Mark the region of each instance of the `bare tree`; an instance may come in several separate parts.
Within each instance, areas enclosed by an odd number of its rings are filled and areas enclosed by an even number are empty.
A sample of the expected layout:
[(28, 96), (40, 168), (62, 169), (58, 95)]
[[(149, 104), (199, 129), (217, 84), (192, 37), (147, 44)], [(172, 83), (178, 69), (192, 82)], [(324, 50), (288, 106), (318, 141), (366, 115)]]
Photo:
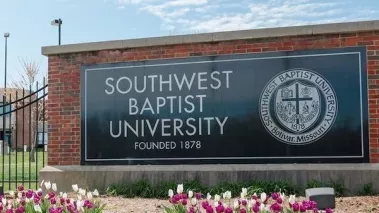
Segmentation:
[[(33, 94), (36, 90), (38, 82), (38, 78), (40, 73), (40, 66), (34, 61), (30, 61), (23, 59), (19, 59), (22, 69), (18, 71), (18, 76), (17, 80), (13, 80), (12, 86), (17, 89), (26, 91), (25, 95), (29, 95)], [(31, 120), (27, 119), (30, 124), (31, 128), (30, 137), (32, 140), (28, 143), (31, 145), (30, 150), (31, 148), (29, 159), (31, 162), (35, 162), (35, 153), (37, 145), (38, 123), (46, 119), (46, 113), (42, 110), (44, 106), (42, 101), (37, 100), (37, 95), (33, 95), (29, 100), (29, 98), (25, 99), (23, 104), (26, 101), (25, 105), (31, 104), (29, 105), (31, 113), (30, 118)], [(21, 105), (22, 103), (17, 103), (17, 108), (21, 107), (25, 107)], [(15, 97), (14, 93), (11, 97)], [(23, 131), (23, 137), (25, 136)], [(26, 110), (25, 108), (21, 110)]]

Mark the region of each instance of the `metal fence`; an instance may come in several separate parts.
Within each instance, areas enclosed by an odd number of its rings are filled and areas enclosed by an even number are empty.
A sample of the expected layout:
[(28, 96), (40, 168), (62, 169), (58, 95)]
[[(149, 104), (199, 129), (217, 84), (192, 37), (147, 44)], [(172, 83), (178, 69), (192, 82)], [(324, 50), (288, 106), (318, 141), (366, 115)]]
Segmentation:
[(0, 180), (0, 187), (5, 191), (12, 190), (16, 190), (17, 186), (21, 184), (28, 188), (34, 189), (38, 189), (38, 176), (39, 172), (47, 163), (47, 146), (48, 142), (47, 127), (47, 115), (46, 110), (47, 90), (48, 86), (43, 79), (42, 87), (36, 84), (35, 88), (24, 89), (20, 88), (6, 88), (0, 89)]

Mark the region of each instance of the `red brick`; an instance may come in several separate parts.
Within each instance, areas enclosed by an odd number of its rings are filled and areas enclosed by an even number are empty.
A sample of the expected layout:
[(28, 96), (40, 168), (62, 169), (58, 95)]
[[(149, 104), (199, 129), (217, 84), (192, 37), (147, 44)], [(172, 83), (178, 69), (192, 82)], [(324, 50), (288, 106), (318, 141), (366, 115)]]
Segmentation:
[(267, 48), (262, 48), (262, 52), (275, 51), (277, 51), (277, 48), (275, 47), (269, 47)]
[(262, 48), (250, 48), (252, 49), (247, 49), (247, 52), (250, 53), (258, 52), (262, 52)]

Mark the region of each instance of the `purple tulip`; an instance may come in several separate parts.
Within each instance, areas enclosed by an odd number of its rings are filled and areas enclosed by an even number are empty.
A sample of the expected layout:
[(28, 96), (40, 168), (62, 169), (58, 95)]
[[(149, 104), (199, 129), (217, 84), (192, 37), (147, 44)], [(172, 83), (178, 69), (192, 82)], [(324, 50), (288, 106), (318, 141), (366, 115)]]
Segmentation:
[(309, 203), (312, 208), (312, 209), (317, 208), (317, 203), (314, 201), (309, 201)]
[(209, 204), (206, 209), (206, 213), (214, 213), (214, 211), (211, 205), (210, 207)]
[(277, 203), (282, 204), (283, 202), (282, 198), (280, 197), (279, 197), (276, 199)]
[(223, 213), (225, 210), (224, 206), (221, 204), (219, 204), (216, 208), (216, 212), (219, 213)]
[(184, 204), (184, 206), (187, 205), (187, 199), (183, 199), (181, 202), (183, 206)]
[(200, 194), (202, 193), (196, 193), (195, 196), (197, 200), (200, 200), (202, 195)]
[(247, 201), (246, 200), (242, 200), (241, 203), (244, 207), (245, 206), (247, 205)]
[[(3, 210), (3, 205), (0, 205), (0, 212), (4, 211)], [(1, 204), (1, 200), (0, 202)]]
[(203, 203), (201, 204), (204, 209), (208, 209), (207, 208), (209, 205), (208, 201), (203, 201), (205, 202), (201, 202)]
[(194, 207), (190, 207), (187, 212), (188, 213), (195, 213), (195, 211)]
[(258, 198), (258, 196), (257, 195), (253, 195), (252, 198), (252, 199), (257, 200)]
[(254, 205), (253, 209), (253, 213), (254, 212), (256, 213), (260, 211), (260, 206), (258, 205)]
[(177, 194), (172, 197), (172, 201), (174, 204), (178, 204), (179, 200), (181, 200), (181, 196), (178, 194)]
[(277, 203), (275, 203), (271, 205), (270, 208), (272, 211), (277, 212), (278, 212), (282, 210), (282, 207)]
[(326, 213), (333, 213), (332, 209), (331, 208), (327, 208), (326, 211)]
[(94, 206), (95, 205), (91, 202), (89, 202), (89, 204), (87, 206), (88, 209), (92, 209)]
[(225, 213), (233, 213), (233, 209), (231, 207), (227, 207), (225, 210)]
[(279, 197), (278, 193), (275, 192), (271, 194), (272, 199), (275, 200)]
[(311, 201), (303, 201), (303, 205), (306, 210), (312, 210), (313, 209)]
[(55, 197), (55, 193), (53, 192), (49, 192), (48, 194), (48, 198), (49, 200)]
[(35, 204), (39, 204), (40, 200), (40, 198), (38, 197), (34, 197), (34, 199), (33, 199)]
[(246, 209), (242, 208), (241, 210), (240, 208), (240, 213), (246, 213)]
[(51, 204), (54, 205), (56, 204), (56, 199), (55, 198), (51, 198), (50, 201)]
[(38, 191), (37, 194), (39, 197), (42, 197), (43, 194), (42, 191)]
[(12, 209), (8, 209), (7, 208), (6, 213), (13, 213), (13, 210)]
[(24, 206), (26, 205), (26, 202), (23, 198), (20, 202), (21, 205)]
[(27, 194), (25, 194), (28, 199), (32, 198), (33, 194), (33, 191), (29, 189), (26, 193)]
[(302, 205), (300, 205), (300, 212), (306, 212), (307, 209), (306, 206)]
[(25, 212), (25, 208), (22, 206), (21, 206), (16, 209), (16, 213), (24, 213)]
[(182, 195), (182, 199), (187, 199), (188, 198), (187, 194), (183, 193)]
[(293, 211), (298, 212), (300, 209), (300, 207), (298, 203), (297, 202), (293, 204), (292, 207)]
[(19, 192), (23, 191), (24, 190), (24, 186), (23, 185), (19, 185), (17, 188)]

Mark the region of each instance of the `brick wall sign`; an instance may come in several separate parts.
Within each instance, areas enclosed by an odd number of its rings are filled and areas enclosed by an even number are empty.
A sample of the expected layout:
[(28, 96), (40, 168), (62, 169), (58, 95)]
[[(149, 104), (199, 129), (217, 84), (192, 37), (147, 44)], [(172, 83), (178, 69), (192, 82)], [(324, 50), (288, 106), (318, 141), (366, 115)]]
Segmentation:
[(348, 162), (368, 162), (368, 109), (366, 47), (352, 47), (314, 50), (209, 56), (87, 65), (83, 65), (81, 71), (81, 164), (148, 164), (219, 163)]

